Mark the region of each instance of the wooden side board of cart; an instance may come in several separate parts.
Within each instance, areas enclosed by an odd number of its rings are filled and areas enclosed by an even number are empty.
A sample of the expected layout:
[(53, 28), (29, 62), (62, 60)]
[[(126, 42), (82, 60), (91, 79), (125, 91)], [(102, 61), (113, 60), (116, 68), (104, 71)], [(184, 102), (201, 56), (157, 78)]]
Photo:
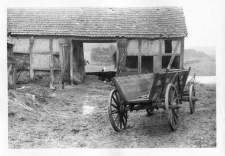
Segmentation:
[(195, 96), (195, 89), (193, 84), (189, 84), (189, 88), (185, 85), (190, 71), (190, 67), (188, 70), (168, 70), (162, 73), (153, 73), (122, 77), (116, 77), (111, 80), (115, 84), (115, 89), (111, 91), (109, 98), (108, 113), (111, 124), (115, 131), (119, 132), (126, 128), (128, 115), (127, 116), (128, 111), (139, 110), (145, 109), (150, 116), (154, 111), (154, 109), (164, 109), (167, 113), (168, 123), (170, 127), (173, 131), (177, 129), (180, 120), (179, 117), (179, 109), (183, 101), (188, 101), (190, 106), (190, 111), (192, 115), (195, 110), (195, 101), (197, 100)]

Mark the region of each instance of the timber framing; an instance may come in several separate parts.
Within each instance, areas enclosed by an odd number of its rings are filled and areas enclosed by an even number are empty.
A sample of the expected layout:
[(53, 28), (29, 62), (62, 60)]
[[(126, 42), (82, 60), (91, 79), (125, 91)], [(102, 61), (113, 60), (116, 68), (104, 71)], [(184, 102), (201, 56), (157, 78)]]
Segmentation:
[[(30, 78), (34, 78), (35, 70), (49, 71), (52, 85), (55, 80), (55, 76), (59, 69), (60, 71), (61, 84), (67, 81), (78, 84), (83, 82), (85, 71), (84, 51), (83, 47), (84, 43), (116, 43), (116, 60), (115, 64), (117, 76), (123, 76), (127, 71), (127, 74), (143, 74), (146, 72), (151, 72), (156, 73), (165, 70), (162, 60), (166, 60), (170, 57), (177, 58), (175, 62), (176, 68), (183, 69), (184, 53), (184, 39), (187, 35), (185, 20), (182, 8), (176, 7), (155, 7), (151, 8), (67, 8), (63, 9), (57, 8), (50, 9), (42, 8), (11, 8), (7, 9), (7, 31), (11, 32), (11, 35), (16, 41), (14, 53), (23, 55), (28, 54), (30, 58), (30, 67), (24, 70), (30, 69)], [(137, 68), (127, 67), (128, 57), (131, 56), (137, 58)], [(168, 53), (168, 42), (164, 42), (170, 39), (172, 51)], [(146, 65), (146, 61), (148, 58), (150, 65)], [(24, 13), (22, 19), (19, 13)], [(174, 69), (174, 64), (170, 63)]]

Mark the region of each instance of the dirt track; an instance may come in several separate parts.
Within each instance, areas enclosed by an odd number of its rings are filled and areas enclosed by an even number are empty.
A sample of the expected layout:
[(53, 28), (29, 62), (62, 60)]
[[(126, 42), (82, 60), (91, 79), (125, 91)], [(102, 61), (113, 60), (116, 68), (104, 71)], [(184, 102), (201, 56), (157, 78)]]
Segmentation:
[(109, 84), (105, 84), (97, 81), (93, 83), (89, 82), (84, 85), (71, 86), (67, 85), (63, 91), (59, 85), (57, 90), (53, 92), (49, 91), (47, 87), (32, 84), (26, 85), (27, 89), (21, 89), (20, 92), (25, 93), (38, 94), (43, 93), (44, 99), (39, 98), (39, 105), (32, 107), (35, 111), (28, 111), (16, 105), (10, 104), (9, 107), (9, 148), (69, 148), (73, 147), (102, 148), (155, 148), (166, 147), (216, 147), (216, 85), (202, 85), (198, 84), (196, 87), (199, 100), (196, 104), (196, 113), (191, 116), (188, 103), (183, 103), (184, 107), (180, 109), (181, 123), (177, 131), (172, 132), (167, 123), (166, 113), (162, 112), (158, 112), (152, 116), (147, 117), (145, 111), (128, 113), (128, 122), (127, 129), (119, 133), (114, 131), (110, 124), (107, 111), (108, 100), (108, 96), (113, 87)]

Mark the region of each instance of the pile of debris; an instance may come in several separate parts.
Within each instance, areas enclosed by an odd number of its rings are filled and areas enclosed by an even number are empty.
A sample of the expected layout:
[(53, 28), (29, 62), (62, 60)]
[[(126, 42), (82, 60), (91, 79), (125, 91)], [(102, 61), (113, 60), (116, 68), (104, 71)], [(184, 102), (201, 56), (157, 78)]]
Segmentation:
[(35, 95), (32, 95), (28, 93), (21, 93), (16, 90), (9, 90), (8, 93), (8, 106), (17, 105), (24, 108), (25, 109), (30, 111), (34, 111), (35, 109), (35, 107), (39, 107), (39, 103), (35, 101)]
[(33, 117), (38, 116), (42, 113), (48, 113), (48, 112), (45, 107), (46, 104), (48, 104), (48, 102), (47, 98), (51, 98), (52, 96), (52, 91), (47, 88), (48, 87), (43, 87), (35, 85), (31, 85), (29, 86), (25, 86), (18, 88), (15, 90), (8, 90), (8, 117), (15, 116), (16, 113), (21, 119), (21, 115), (24, 118), (29, 117)]

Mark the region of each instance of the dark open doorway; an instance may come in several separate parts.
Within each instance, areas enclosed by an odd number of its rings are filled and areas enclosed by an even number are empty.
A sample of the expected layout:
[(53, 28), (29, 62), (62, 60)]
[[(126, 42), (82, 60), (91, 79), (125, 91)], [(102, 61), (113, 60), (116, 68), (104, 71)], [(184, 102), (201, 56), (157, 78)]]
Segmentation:
[[(171, 66), (171, 68), (175, 69), (179, 69), (180, 67), (180, 56), (175, 56), (173, 62)], [(171, 56), (162, 56), (162, 67), (163, 69), (167, 68), (168, 65), (170, 60)]]
[(153, 72), (153, 56), (142, 56), (141, 72), (142, 74), (151, 73)]

